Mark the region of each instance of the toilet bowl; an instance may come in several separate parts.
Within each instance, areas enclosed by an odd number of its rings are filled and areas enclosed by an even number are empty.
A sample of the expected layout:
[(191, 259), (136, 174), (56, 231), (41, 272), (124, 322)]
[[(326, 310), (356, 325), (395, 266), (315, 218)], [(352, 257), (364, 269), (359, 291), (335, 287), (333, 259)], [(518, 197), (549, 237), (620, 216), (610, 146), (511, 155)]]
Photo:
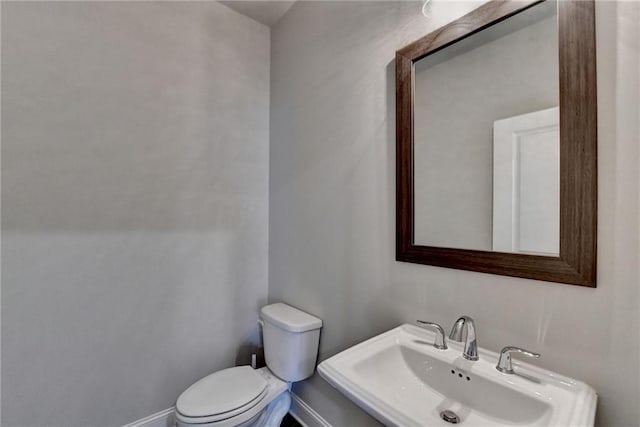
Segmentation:
[(219, 427), (278, 427), (288, 411), (291, 403), (289, 392), (291, 383), (310, 377), (314, 372), (316, 363), (320, 329), (322, 325), (321, 320), (302, 311), (282, 303), (278, 303), (263, 307), (260, 314), (262, 328), (266, 367), (255, 369), (249, 366), (241, 366), (220, 370), (196, 382), (181, 394), (176, 402), (175, 411), (177, 426), (182, 427), (204, 426)]
[[(288, 384), (273, 375), (266, 367), (255, 370), (249, 366), (240, 366), (219, 371), (200, 380), (183, 392), (177, 400), (175, 414), (178, 426), (191, 426), (195, 424), (201, 426), (232, 427), (250, 425), (257, 426), (258, 417), (266, 418), (278, 405), (271, 405), (284, 395), (289, 399), (288, 392)], [(288, 406), (283, 415), (288, 411)]]

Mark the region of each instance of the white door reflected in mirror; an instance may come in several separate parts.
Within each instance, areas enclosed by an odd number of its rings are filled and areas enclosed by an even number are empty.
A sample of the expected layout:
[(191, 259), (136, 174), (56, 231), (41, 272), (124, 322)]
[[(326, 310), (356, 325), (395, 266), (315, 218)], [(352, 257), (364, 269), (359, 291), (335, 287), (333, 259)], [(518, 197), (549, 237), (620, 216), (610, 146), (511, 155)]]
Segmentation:
[(493, 251), (511, 252), (558, 256), (559, 252), (559, 119), (558, 107), (494, 121), (493, 132), (494, 141), (493, 178)]

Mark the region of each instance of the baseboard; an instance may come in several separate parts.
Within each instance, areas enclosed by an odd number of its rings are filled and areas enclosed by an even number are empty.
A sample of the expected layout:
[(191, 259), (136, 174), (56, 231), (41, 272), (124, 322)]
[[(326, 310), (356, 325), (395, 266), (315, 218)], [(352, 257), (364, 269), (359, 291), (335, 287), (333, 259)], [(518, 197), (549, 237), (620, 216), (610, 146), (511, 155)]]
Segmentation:
[[(301, 424), (305, 427), (333, 427), (305, 402), (294, 393), (290, 393), (291, 397), (291, 401), (290, 414)], [(124, 427), (172, 427), (175, 425), (174, 408), (172, 407), (125, 425)]]
[(175, 423), (174, 414), (174, 407), (169, 408), (151, 415), (123, 426), (124, 427), (174, 427)]
[(305, 402), (299, 397), (295, 393), (291, 392), (291, 405), (289, 413), (301, 424), (305, 427), (333, 427)]

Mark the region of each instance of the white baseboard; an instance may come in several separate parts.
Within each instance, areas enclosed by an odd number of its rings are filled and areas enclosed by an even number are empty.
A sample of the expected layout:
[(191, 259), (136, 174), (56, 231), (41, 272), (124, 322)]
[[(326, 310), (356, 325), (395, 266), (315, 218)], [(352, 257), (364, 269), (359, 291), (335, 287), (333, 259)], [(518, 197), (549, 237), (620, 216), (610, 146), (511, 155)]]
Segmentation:
[[(291, 397), (291, 401), (290, 414), (301, 424), (305, 427), (333, 427), (305, 402), (294, 393), (290, 393)], [(174, 408), (172, 407), (146, 417), (128, 424), (122, 427), (174, 427), (175, 423), (174, 412)]]
[(333, 427), (305, 402), (291, 391), (291, 401), (290, 414), (301, 424), (305, 427)]
[(174, 407), (169, 408), (151, 415), (123, 426), (124, 427), (174, 427), (175, 423), (174, 414)]

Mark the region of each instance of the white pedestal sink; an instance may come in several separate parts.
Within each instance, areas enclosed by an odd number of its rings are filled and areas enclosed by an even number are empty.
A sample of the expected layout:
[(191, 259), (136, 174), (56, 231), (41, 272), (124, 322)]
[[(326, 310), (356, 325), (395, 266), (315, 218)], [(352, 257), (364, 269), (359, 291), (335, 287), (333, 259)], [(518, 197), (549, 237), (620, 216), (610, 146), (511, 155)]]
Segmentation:
[(480, 349), (478, 362), (470, 362), (462, 357), (463, 344), (448, 341), (448, 350), (439, 350), (433, 347), (435, 334), (413, 325), (405, 324), (350, 348), (322, 362), (318, 368), (320, 375), (332, 385), (385, 425), (410, 426), (444, 426), (450, 424), (442, 418), (445, 411), (449, 418), (455, 417), (461, 426), (593, 426), (597, 398), (593, 389), (584, 383), (531, 365), (514, 361), (515, 374), (504, 374), (495, 369), (499, 357), (496, 353)]

